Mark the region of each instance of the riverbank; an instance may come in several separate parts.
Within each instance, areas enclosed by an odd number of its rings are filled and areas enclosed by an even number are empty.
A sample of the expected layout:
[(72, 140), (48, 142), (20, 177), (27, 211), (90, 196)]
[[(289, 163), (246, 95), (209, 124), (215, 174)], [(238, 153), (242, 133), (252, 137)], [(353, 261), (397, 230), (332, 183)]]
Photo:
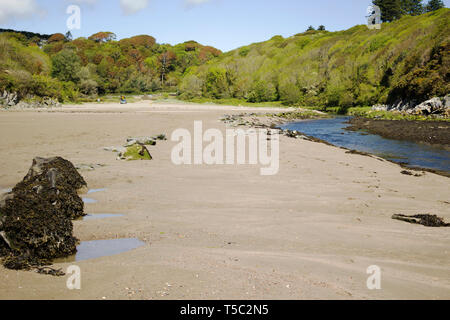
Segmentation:
[(420, 143), (426, 143), (431, 145), (435, 145), (447, 150), (450, 150), (450, 122), (446, 121), (418, 121), (396, 120), (379, 120), (357, 117), (350, 119), (347, 130), (356, 131), (364, 130), (370, 133), (379, 135), (385, 138), (410, 141)]
[[(121, 238), (138, 238), (146, 245), (118, 255), (77, 262), (82, 272), (81, 290), (68, 290), (66, 286), (67, 277), (56, 278), (29, 272), (18, 272), (0, 268), (0, 299), (323, 299), (449, 299), (450, 283), (448, 276), (450, 261), (448, 250), (450, 236), (447, 228), (429, 228), (390, 219), (393, 214), (415, 215), (424, 213), (437, 214), (449, 222), (448, 179), (431, 173), (419, 177), (404, 175), (398, 165), (378, 159), (349, 153), (342, 149), (305, 140), (280, 136), (280, 170), (277, 176), (260, 176), (259, 166), (175, 166), (171, 160), (171, 152), (176, 143), (170, 141), (171, 132), (180, 128), (193, 129), (194, 121), (202, 120), (204, 129), (215, 128), (225, 132), (226, 125), (218, 120), (225, 114), (285, 112), (285, 109), (147, 103), (141, 102), (123, 106), (116, 104), (90, 104), (38, 110), (0, 112), (0, 133), (5, 139), (0, 140), (0, 152), (5, 156), (0, 159), (0, 189), (7, 189), (22, 179), (35, 156), (60, 155), (76, 164), (96, 164), (95, 169), (81, 173), (91, 189), (108, 188), (105, 192), (89, 194), (98, 203), (86, 204), (85, 213), (115, 213), (124, 215), (110, 219), (74, 221), (74, 235), (82, 241), (103, 240)], [(106, 146), (122, 145), (128, 136), (150, 136), (164, 132), (170, 140), (150, 148), (153, 161), (121, 162), (113, 153), (102, 150)], [(367, 267), (378, 264), (382, 271), (382, 290), (367, 290)], [(73, 263), (59, 263), (54, 266), (66, 270)]]

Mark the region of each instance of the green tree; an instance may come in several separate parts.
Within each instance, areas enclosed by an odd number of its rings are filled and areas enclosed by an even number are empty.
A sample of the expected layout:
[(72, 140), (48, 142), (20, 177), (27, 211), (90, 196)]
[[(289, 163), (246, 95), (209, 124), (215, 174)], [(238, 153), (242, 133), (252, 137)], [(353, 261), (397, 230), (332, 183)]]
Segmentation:
[(325, 31), (326, 29), (327, 28), (323, 25), (320, 25), (318, 28), (319, 31)]
[(307, 30), (308, 31), (313, 31), (316, 29), (314, 27), (310, 25)]
[(430, 0), (427, 5), (426, 7), (426, 11), (429, 12), (435, 11), (445, 7), (445, 6), (442, 0)]
[(52, 76), (57, 78), (62, 81), (71, 81), (75, 83), (79, 81), (79, 76), (78, 76), (81, 65), (81, 61), (77, 54), (73, 50), (64, 49), (52, 57)]
[(72, 41), (73, 39), (73, 37), (71, 31), (68, 31), (65, 35), (66, 40), (68, 41)]
[(373, 4), (378, 6), (381, 10), (382, 15), (381, 18), (383, 22), (391, 22), (395, 20), (400, 18), (402, 14), (401, 1), (402, 0), (373, 0)]
[(409, 15), (413, 15), (413, 16), (422, 14), (424, 11), (424, 7), (422, 1), (423, 0), (401, 0), (401, 5), (402, 13), (405, 14)]

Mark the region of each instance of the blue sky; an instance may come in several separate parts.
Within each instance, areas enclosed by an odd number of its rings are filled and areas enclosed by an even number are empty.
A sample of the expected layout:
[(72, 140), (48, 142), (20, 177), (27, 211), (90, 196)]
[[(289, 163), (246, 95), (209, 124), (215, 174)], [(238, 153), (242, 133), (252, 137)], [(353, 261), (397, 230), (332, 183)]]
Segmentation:
[[(366, 23), (365, 16), (370, 0), (217, 0), (0, 0), (0, 27), (31, 31), (50, 34), (58, 32), (65, 33), (67, 29), (66, 22), (69, 16), (66, 11), (70, 4), (80, 5), (81, 11), (81, 29), (72, 31), (74, 37), (87, 36), (99, 31), (111, 31), (117, 34), (119, 39), (140, 34), (148, 34), (154, 36), (159, 43), (169, 43), (174, 44), (190, 40), (195, 40), (206, 45), (211, 45), (225, 51), (231, 50), (247, 44), (266, 40), (275, 35), (289, 36), (306, 30), (309, 25), (317, 26), (324, 24), (329, 31), (343, 30), (358, 24)], [(445, 3), (448, 8), (450, 0), (446, 0)]]

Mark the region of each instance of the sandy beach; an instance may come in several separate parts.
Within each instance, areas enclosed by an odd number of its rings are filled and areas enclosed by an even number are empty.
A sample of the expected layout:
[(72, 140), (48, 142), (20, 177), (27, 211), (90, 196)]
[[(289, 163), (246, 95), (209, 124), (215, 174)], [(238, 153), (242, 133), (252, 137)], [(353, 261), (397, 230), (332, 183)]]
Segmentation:
[[(392, 220), (392, 214), (436, 214), (450, 221), (449, 178), (430, 173), (420, 177), (401, 175), (402, 168), (394, 163), (361, 155), (347, 154), (345, 150), (319, 143), (280, 137), (280, 170), (276, 176), (260, 176), (260, 166), (244, 165), (173, 165), (170, 152), (176, 143), (170, 140), (171, 133), (178, 128), (193, 130), (194, 121), (202, 119), (204, 128), (227, 128), (219, 119), (225, 114), (248, 112), (274, 112), (278, 109), (153, 103), (144, 101), (124, 106), (116, 104), (86, 104), (46, 110), (0, 112), (0, 190), (11, 188), (25, 176), (34, 157), (62, 156), (75, 164), (103, 164), (94, 170), (81, 172), (91, 189), (108, 189), (88, 196), (99, 202), (85, 205), (85, 213), (115, 213), (124, 215), (116, 218), (74, 222), (74, 235), (82, 241), (124, 238), (139, 238), (145, 246), (121, 254), (73, 263), (58, 263), (54, 266), (66, 270), (70, 264), (79, 265), (82, 273), (82, 290), (67, 290), (67, 277), (53, 277), (30, 272), (6, 270), (0, 265), (0, 299), (318, 299), (450, 299), (450, 233), (448, 228), (433, 228)], [(165, 133), (169, 139), (149, 148), (153, 161), (118, 161), (115, 154), (102, 148), (123, 145), (127, 137), (156, 135)], [(366, 269), (372, 265), (380, 266), (382, 273), (382, 290), (368, 290)]]

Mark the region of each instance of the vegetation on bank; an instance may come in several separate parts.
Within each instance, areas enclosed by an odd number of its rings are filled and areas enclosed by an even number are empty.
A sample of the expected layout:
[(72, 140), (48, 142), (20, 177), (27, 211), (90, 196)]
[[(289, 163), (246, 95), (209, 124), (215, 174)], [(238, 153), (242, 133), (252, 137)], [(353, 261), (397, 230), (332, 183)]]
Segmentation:
[(49, 36), (23, 32), (19, 33), (7, 31), (0, 34), (0, 91), (18, 92), (20, 99), (30, 96), (58, 98), (59, 102), (74, 101), (81, 97), (120, 93), (128, 94), (154, 92), (160, 90), (175, 91), (185, 70), (190, 67), (200, 65), (221, 54), (220, 50), (191, 41), (173, 46), (166, 44), (158, 44), (152, 36), (142, 35), (116, 41), (113, 32), (99, 32), (88, 38), (71, 39), (71, 34), (56, 34)]
[(431, 115), (415, 115), (397, 111), (378, 111), (372, 110), (372, 107), (356, 107), (348, 109), (347, 115), (351, 116), (360, 117), (371, 119), (388, 120), (397, 120), (420, 121), (443, 121), (450, 122), (450, 118), (446, 117)]
[[(402, 16), (390, 23), (383, 23), (381, 30), (369, 30), (364, 24), (344, 31), (328, 32), (323, 25), (316, 30), (311, 26), (307, 31), (288, 38), (276, 36), (267, 41), (253, 44), (222, 54), (219, 50), (190, 41), (176, 45), (158, 44), (152, 36), (142, 35), (118, 41), (112, 32), (99, 32), (87, 38), (72, 39), (71, 34), (40, 35), (28, 32), (18, 33), (0, 29), (0, 64), (0, 91), (18, 92), (21, 100), (33, 97), (56, 97), (60, 102), (91, 101), (100, 96), (123, 94), (129, 95), (156, 92), (172, 92), (185, 101), (248, 106), (304, 106), (344, 114), (356, 107), (413, 100), (420, 102), (435, 96), (444, 96), (449, 92), (450, 48), (450, 10), (445, 8), (417, 16), (410, 7), (402, 7)], [(399, 0), (382, 0), (386, 3)]]
[(445, 8), (418, 16), (404, 16), (392, 23), (383, 23), (381, 30), (370, 30), (364, 25), (356, 26), (346, 31), (333, 32), (311, 30), (286, 39), (281, 36), (276, 36), (267, 41), (246, 46), (224, 54), (202, 65), (188, 68), (179, 87), (182, 99), (194, 99), (200, 97), (219, 100), (224, 99), (243, 99), (250, 103), (280, 102), (286, 105), (311, 106), (325, 109), (338, 107), (341, 113), (346, 113), (347, 109), (357, 106), (392, 103), (401, 100), (407, 101), (414, 100), (421, 102), (435, 96), (444, 96), (449, 92), (450, 48), (449, 35), (450, 10)]

